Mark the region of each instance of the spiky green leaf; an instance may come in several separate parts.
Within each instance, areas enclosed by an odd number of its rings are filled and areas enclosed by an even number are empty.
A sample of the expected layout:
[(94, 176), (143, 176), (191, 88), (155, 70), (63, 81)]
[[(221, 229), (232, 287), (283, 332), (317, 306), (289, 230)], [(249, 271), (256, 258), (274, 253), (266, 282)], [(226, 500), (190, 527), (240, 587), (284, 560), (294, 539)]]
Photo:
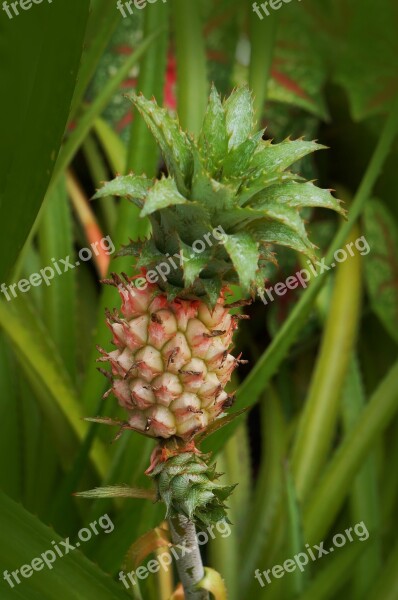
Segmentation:
[(228, 151), (228, 134), (226, 124), (226, 115), (219, 95), (213, 84), (211, 91), (210, 97), (201, 132), (198, 141), (198, 149), (209, 173), (214, 176)]
[(125, 176), (119, 176), (109, 182), (105, 183), (101, 189), (94, 195), (93, 199), (105, 198), (110, 196), (114, 196), (126, 198), (137, 204), (140, 208), (143, 206), (143, 202), (149, 190), (153, 184), (153, 180), (149, 179), (144, 176), (139, 176), (130, 174)]
[(237, 203), (241, 206), (249, 203), (254, 196), (263, 190), (274, 185), (282, 185), (282, 184), (294, 181), (303, 181), (303, 178), (294, 173), (288, 172), (281, 172), (264, 170), (260, 172), (253, 173), (245, 179), (243, 179), (237, 193)]
[(135, 242), (133, 241), (128, 244), (122, 247), (115, 255), (115, 257), (130, 256), (139, 257), (141, 254), (143, 247), (143, 242)]
[(166, 110), (159, 107), (155, 101), (150, 101), (141, 96), (136, 96), (135, 94), (131, 96), (131, 100), (140, 112), (151, 131), (160, 148), (167, 166), (170, 174), (175, 178), (177, 186), (180, 192), (187, 194), (188, 190), (187, 183), (190, 177), (192, 169), (192, 154), (188, 137), (181, 129), (177, 120), (172, 118)]
[(107, 486), (100, 488), (96, 488), (89, 490), (75, 493), (74, 496), (88, 499), (97, 498), (130, 498), (155, 500), (155, 494), (153, 490), (134, 488), (126, 486)]
[(258, 244), (249, 233), (242, 232), (228, 236), (224, 246), (231, 258), (232, 262), (239, 277), (240, 282), (244, 290), (247, 291), (250, 289), (251, 283), (255, 280), (259, 257), (258, 250)]
[(142, 217), (150, 215), (156, 211), (172, 206), (180, 204), (185, 204), (189, 201), (179, 193), (175, 180), (172, 178), (164, 178), (156, 182), (147, 195), (143, 208), (140, 215)]
[(259, 242), (278, 245), (285, 246), (306, 255), (312, 259), (315, 257), (313, 245), (308, 240), (307, 236), (304, 237), (297, 234), (292, 227), (278, 223), (271, 223), (256, 223), (250, 226), (250, 230), (253, 235)]
[(306, 232), (303, 219), (301, 217), (297, 208), (293, 208), (279, 202), (267, 202), (267, 205), (263, 207), (260, 211), (267, 220), (283, 224), (289, 227), (293, 230), (300, 236), (304, 237), (306, 236)]
[(239, 145), (233, 148), (226, 157), (223, 166), (223, 178), (240, 177), (248, 169), (254, 153), (264, 132), (260, 131), (252, 137), (244, 141)]
[(226, 124), (229, 137), (229, 150), (243, 143), (251, 134), (253, 127), (254, 113), (252, 96), (248, 86), (242, 86), (233, 91), (232, 93), (224, 103), (224, 107), (226, 115)]
[(259, 169), (264, 169), (270, 171), (283, 171), (305, 156), (321, 149), (326, 149), (326, 147), (313, 141), (306, 141), (301, 139), (295, 140), (288, 139), (278, 144), (273, 144), (269, 141), (263, 143), (263, 147), (258, 150), (254, 155), (250, 164), (250, 168)]
[(167, 257), (158, 250), (152, 238), (151, 238), (143, 245), (142, 245), (136, 266), (138, 268), (155, 266), (163, 261), (167, 260)]
[(189, 246), (180, 241), (183, 274), (185, 286), (188, 287), (192, 285), (201, 272), (206, 266), (211, 258), (211, 253), (207, 250), (201, 253), (195, 252), (192, 247)]
[(302, 183), (293, 182), (280, 185), (275, 185), (265, 189), (249, 202), (251, 206), (257, 209), (266, 208), (269, 203), (275, 204), (277, 203), (284, 204), (292, 208), (315, 207), (327, 208), (335, 211), (342, 215), (345, 215), (345, 211), (342, 207), (339, 200), (333, 197), (330, 191), (319, 188), (310, 182)]
[(235, 193), (233, 188), (214, 179), (211, 176), (206, 170), (202, 160), (198, 152), (194, 150), (194, 171), (192, 183), (192, 198), (207, 208), (209, 212), (228, 210), (234, 206), (236, 202), (234, 195)]
[(222, 287), (222, 283), (221, 278), (215, 278), (213, 279), (201, 279), (200, 282), (203, 288), (205, 294), (209, 299), (211, 306), (215, 306), (220, 296), (221, 291)]

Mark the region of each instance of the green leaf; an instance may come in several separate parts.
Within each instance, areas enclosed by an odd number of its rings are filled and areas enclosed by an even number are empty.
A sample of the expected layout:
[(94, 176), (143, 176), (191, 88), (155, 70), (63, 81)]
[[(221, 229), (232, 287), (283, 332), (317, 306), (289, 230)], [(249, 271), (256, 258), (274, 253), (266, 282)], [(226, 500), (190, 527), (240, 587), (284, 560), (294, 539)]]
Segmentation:
[(258, 267), (259, 254), (258, 249), (258, 245), (253, 239), (251, 235), (247, 233), (238, 233), (236, 234), (228, 235), (224, 245), (230, 257), (238, 275), (240, 283), (244, 290), (248, 291), (255, 278)]
[(248, 138), (252, 132), (254, 115), (253, 102), (251, 92), (247, 86), (242, 86), (233, 91), (224, 103), (224, 108), (226, 115), (226, 124), (229, 137), (229, 142), (228, 146), (230, 150), (235, 147), (238, 146)]
[(235, 206), (236, 202), (234, 196), (234, 189), (213, 179), (205, 171), (202, 164), (199, 162), (199, 158), (195, 156), (195, 171), (192, 184), (192, 197), (208, 209), (209, 212), (221, 212), (229, 210)]
[(272, 186), (262, 191), (251, 200), (250, 205), (255, 208), (267, 207), (267, 202), (285, 204), (292, 208), (315, 207), (319, 207), (334, 210), (340, 214), (345, 215), (345, 211), (340, 204), (340, 201), (333, 197), (329, 190), (322, 189), (309, 182), (305, 183), (297, 183), (293, 182)]
[(295, 173), (287, 172), (269, 172), (263, 169), (262, 171), (255, 173), (249, 174), (248, 178), (244, 180), (238, 191), (238, 196), (237, 200), (240, 206), (247, 204), (249, 200), (253, 198), (256, 194), (269, 187), (275, 185), (279, 186), (287, 182), (304, 180), (304, 179)]
[[(301, 506), (296, 491), (290, 465), (285, 465), (285, 480), (287, 507), (288, 543), (288, 552), (290, 556), (296, 555), (304, 548), (305, 542), (303, 535), (301, 517)], [(308, 573), (297, 570), (288, 582), (285, 581), (285, 585), (289, 585), (289, 590), (292, 595), (296, 596), (303, 591), (306, 582), (308, 578)]]
[[(13, 305), (8, 305), (4, 302), (0, 302), (0, 324), (20, 353), (27, 365), (27, 369), (32, 369), (53, 400), (57, 404), (77, 435), (81, 440), (85, 435), (88, 427), (83, 423), (76, 392), (73, 387), (63, 364), (45, 329), (40, 321), (40, 317), (29, 304), (18, 299), (13, 301)], [(104, 474), (107, 468), (108, 458), (103, 447), (98, 441), (93, 450), (92, 458), (99, 473)]]
[(93, 129), (111, 166), (114, 173), (121, 173), (125, 172), (125, 158), (127, 149), (122, 139), (108, 123), (104, 118), (98, 117), (93, 124)]
[(191, 174), (192, 168), (192, 156), (189, 139), (181, 129), (177, 120), (173, 119), (165, 109), (159, 107), (155, 101), (149, 101), (142, 96), (132, 95), (130, 99), (138, 109), (149, 127), (161, 150), (170, 174), (174, 177), (177, 183), (178, 190), (183, 194), (188, 194), (187, 182)]
[[(370, 251), (364, 260), (366, 284), (372, 308), (385, 328), (394, 340), (398, 342), (398, 230), (393, 216), (383, 203), (377, 200), (372, 200), (367, 206), (364, 212), (364, 226), (365, 240), (370, 247)], [(364, 252), (367, 249), (364, 244)]]
[[(287, 11), (279, 11), (279, 22), (272, 66), (272, 76), (268, 88), (268, 99), (275, 105), (285, 103), (295, 108), (291, 112), (290, 120), (297, 119), (297, 113), (306, 111), (319, 118), (326, 120), (328, 116), (328, 109), (324, 97), (324, 89), (332, 57), (338, 54), (338, 48), (342, 41), (334, 35), (331, 47), (325, 53), (324, 38), (331, 32), (341, 31), (341, 24), (332, 20), (336, 12), (336, 2), (324, 2), (321, 9), (317, 3), (310, 0), (311, 4), (309, 11), (303, 11), (301, 2), (291, 2)], [(263, 29), (263, 35), (269, 34), (270, 23), (267, 23), (268, 31)], [(345, 9), (341, 19), (347, 20), (347, 14)], [(297, 106), (305, 111), (297, 111)], [(272, 17), (266, 17), (267, 22)], [(340, 5), (346, 6), (343, 1)]]
[(272, 144), (269, 142), (264, 142), (264, 146), (255, 153), (250, 163), (250, 168), (261, 169), (274, 172), (278, 172), (283, 171), (307, 155), (312, 153), (317, 150), (326, 149), (326, 147), (315, 142), (311, 141), (305, 141), (301, 139), (293, 140), (288, 139), (278, 144)]
[(210, 97), (206, 112), (202, 129), (198, 141), (198, 148), (202, 159), (206, 167), (206, 169), (213, 177), (219, 169), (222, 161), (228, 152), (228, 133), (226, 127), (226, 115), (218, 93), (213, 83), (211, 90)]
[(108, 486), (100, 488), (96, 488), (82, 492), (78, 492), (74, 494), (76, 497), (80, 497), (88, 499), (97, 498), (131, 498), (146, 499), (155, 501), (156, 495), (153, 490), (134, 488), (127, 486)]
[(0, 281), (6, 280), (24, 244), (37, 215), (51, 177), (66, 125), (83, 47), (85, 29), (89, 10), (89, 0), (71, 4), (68, 0), (59, 0), (51, 5), (46, 2), (39, 6), (33, 5), (27, 16), (23, 14), (10, 20), (2, 11), (2, 87), (8, 92), (2, 96), (2, 138), (0, 162), (0, 202), (3, 233), (0, 242), (0, 251), (2, 258), (0, 266)]
[(154, 238), (150, 238), (143, 244), (133, 242), (130, 246), (132, 249), (135, 245), (137, 249), (140, 247), (138, 254), (138, 258), (136, 266), (138, 268), (145, 267), (154, 266), (163, 261), (167, 260), (166, 256), (158, 250), (153, 239)]
[(241, 143), (239, 146), (234, 147), (226, 157), (223, 164), (223, 178), (239, 178), (248, 169), (250, 161), (256, 148), (257, 148), (259, 142), (262, 137), (263, 133), (261, 130), (259, 133)]
[[(309, 586), (299, 598), (299, 600), (330, 600), (344, 595), (346, 588), (344, 586), (349, 580), (355, 565), (365, 549), (365, 545), (358, 541), (356, 541), (343, 548), (339, 548), (337, 552), (333, 555), (328, 557), (328, 564), (318, 572)], [(382, 600), (387, 600), (384, 596)]]
[(55, 167), (51, 185), (54, 185), (60, 175), (68, 166), (74, 157), (76, 153), (93, 126), (96, 120), (101, 114), (106, 107), (121, 84), (128, 75), (133, 67), (141, 58), (149, 48), (159, 34), (159, 32), (152, 34), (145, 38), (132, 54), (125, 60), (121, 66), (103, 88), (100, 93), (95, 99), (87, 108), (82, 115), (75, 128), (68, 138), (60, 153)]
[[(292, 468), (297, 496), (301, 503), (310, 494), (328, 459), (335, 437), (340, 415), (341, 398), (351, 359), (356, 342), (361, 313), (362, 284), (360, 255), (356, 254), (337, 267), (331, 299), (321, 343), (315, 363), (304, 408), (302, 410), (292, 450)], [(360, 230), (355, 226), (345, 244), (354, 243)]]
[(389, 555), (383, 570), (375, 581), (365, 598), (368, 600), (393, 600), (397, 597), (398, 591), (398, 545), (396, 542), (393, 549), (389, 551)]
[(215, 306), (217, 302), (220, 297), (222, 285), (221, 280), (201, 279), (201, 284), (202, 284), (206, 294), (210, 301), (211, 306)]
[[(357, 523), (364, 521), (368, 530), (376, 532), (380, 531), (381, 497), (379, 487), (377, 463), (377, 451), (375, 448), (365, 462), (353, 482), (350, 494), (350, 505), (351, 523)], [(342, 399), (342, 418), (345, 435), (348, 435), (359, 419), (366, 404), (365, 392), (358, 362), (354, 354), (351, 360), (350, 369), (347, 376)], [(353, 591), (357, 597), (364, 597), (372, 583), (376, 581), (382, 564), (382, 540), (377, 535), (366, 548), (363, 554), (357, 562), (353, 571)]]
[[(0, 492), (0, 555), (2, 567), (10, 572), (23, 566), (31, 564), (33, 559), (40, 558), (44, 552), (49, 560), (53, 556), (49, 554), (51, 550), (56, 558), (49, 569), (42, 561), (41, 571), (32, 570), (26, 581), (20, 574), (19, 585), (14, 582), (14, 589), (2, 578), (0, 584), (2, 598), (8, 599), (19, 597), (25, 600), (52, 600), (58, 597), (65, 597), (65, 582), (68, 582), (67, 600), (82, 600), (82, 598), (96, 598), (96, 600), (126, 600), (130, 597), (121, 586), (113, 582), (110, 577), (91, 562), (76, 548), (68, 552), (64, 551), (61, 538), (51, 529), (47, 527), (22, 507)], [(105, 528), (110, 532), (97, 528), (100, 536), (112, 536), (110, 529), (112, 522)], [(58, 558), (54, 551), (53, 540), (64, 555)], [(70, 543), (75, 546), (73, 538)], [(82, 547), (84, 542), (79, 542)]]
[(250, 230), (257, 241), (269, 244), (273, 244), (288, 247), (307, 256), (311, 259), (315, 258), (313, 246), (306, 236), (298, 235), (293, 227), (279, 223), (255, 223), (250, 228)]
[(379, 385), (366, 406), (356, 424), (339, 447), (309, 499), (304, 509), (304, 524), (305, 538), (311, 543), (323, 538), (339, 512), (348, 492), (351, 488), (353, 477), (358, 473), (367, 457), (372, 446), (392, 420), (398, 411), (398, 362), (396, 362)]
[(150, 190), (147, 196), (142, 210), (139, 216), (144, 217), (162, 209), (180, 204), (185, 204), (188, 202), (186, 198), (179, 193), (175, 180), (172, 178), (164, 178), (160, 180), (157, 180), (154, 185)]
[(149, 190), (153, 184), (152, 180), (148, 179), (144, 176), (139, 176), (130, 174), (123, 176), (118, 176), (114, 179), (104, 184), (93, 197), (95, 199), (104, 198), (110, 196), (115, 196), (129, 199), (135, 203), (140, 209), (143, 206), (143, 202), (147, 195)]
[(398, 77), (396, 65), (396, 58), (398, 51), (398, 39), (396, 35), (396, 5), (394, 0), (388, 0), (384, 3), (382, 11), (372, 0), (355, 0), (348, 19), (345, 7), (340, 10), (341, 14), (339, 18), (345, 18), (346, 36), (347, 42), (343, 52), (337, 53), (338, 59), (334, 74), (335, 81), (345, 89), (351, 105), (351, 109), (354, 119), (358, 120), (384, 112), (396, 95), (398, 86)]
[(107, 46), (118, 23), (122, 19), (120, 14), (108, 0), (97, 0), (90, 5), (90, 16), (88, 22), (84, 43), (84, 49), (71, 109), (71, 117), (74, 118), (77, 111), (80, 107), (89, 84), (92, 78), (95, 74), (96, 69), (101, 57)]
[[(43, 286), (43, 319), (53, 339), (60, 351), (61, 356), (72, 378), (76, 377), (76, 349), (77, 335), (76, 312), (76, 273), (74, 269), (70, 269), (55, 279), (50, 286)], [(41, 265), (50, 265), (53, 258), (67, 257), (74, 266), (75, 262), (73, 242), (72, 217), (66, 190), (65, 180), (63, 178), (54, 190), (43, 213), (39, 233), (39, 242), (41, 258)]]
[(300, 214), (297, 208), (291, 208), (288, 206), (278, 202), (267, 202), (267, 205), (263, 207), (261, 211), (254, 211), (257, 212), (262, 212), (263, 216), (268, 219), (287, 226), (295, 232), (299, 236), (306, 239), (307, 235), (303, 219)]
[(286, 425), (280, 402), (273, 389), (270, 387), (261, 403), (261, 425), (262, 437), (264, 441), (258, 476), (252, 499), (253, 509), (249, 515), (242, 546), (242, 554), (245, 558), (241, 572), (241, 587), (242, 597), (248, 597), (249, 590), (258, 585), (253, 579), (253, 573), (262, 560), (266, 561), (272, 556), (274, 551), (273, 544), (275, 531), (278, 527), (278, 511), (281, 506), (283, 494), (284, 480), (283, 466), (286, 455)]
[(0, 437), (0, 487), (15, 499), (19, 500), (21, 496), (23, 483), (22, 459), (23, 449), (20, 442), (22, 424), (20, 418), (20, 406), (18, 393), (18, 388), (15, 384), (15, 379), (17, 376), (17, 366), (2, 332), (0, 338), (0, 377), (2, 384), (2, 392), (0, 400), (0, 418), (2, 425), (2, 434)]
[(189, 246), (180, 241), (181, 254), (185, 259), (182, 264), (185, 287), (190, 287), (199, 276), (201, 272), (211, 260), (211, 256), (208, 250), (199, 254), (196, 252)]
[[(145, 97), (154, 97), (161, 105), (166, 87), (166, 73), (168, 58), (170, 31), (172, 20), (169, 16), (171, 8), (170, 3), (156, 2), (156, 5), (147, 10), (143, 11), (142, 30), (145, 37), (156, 31), (161, 30), (159, 35), (153, 42), (140, 63), (139, 74), (135, 88), (141, 92)], [(158, 149), (156, 141), (148, 129), (144, 119), (139, 117), (135, 108), (131, 106), (132, 118), (127, 153), (126, 169), (139, 173), (154, 174), (158, 166)], [(141, 18), (137, 18), (132, 26), (124, 28), (123, 36), (129, 45), (133, 46), (135, 35), (139, 35)], [(119, 112), (115, 104), (114, 109), (113, 128), (117, 127), (117, 123)], [(120, 60), (118, 44), (114, 45), (114, 59)]]

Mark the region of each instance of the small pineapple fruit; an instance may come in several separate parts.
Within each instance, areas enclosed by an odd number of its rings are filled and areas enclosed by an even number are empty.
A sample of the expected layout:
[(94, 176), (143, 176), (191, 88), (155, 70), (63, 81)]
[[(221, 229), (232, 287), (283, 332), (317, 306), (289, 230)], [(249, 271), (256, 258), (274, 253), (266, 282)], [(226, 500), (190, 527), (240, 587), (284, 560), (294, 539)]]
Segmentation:
[(114, 274), (113, 282), (119, 288), (122, 299), (121, 318), (116, 314), (108, 313), (107, 322), (113, 334), (113, 341), (118, 350), (104, 354), (103, 360), (110, 361), (114, 378), (112, 389), (119, 402), (129, 413), (129, 424), (132, 428), (160, 438), (175, 436), (186, 439), (204, 428), (223, 412), (224, 407), (230, 400), (224, 389), (238, 360), (228, 353), (236, 323), (220, 298), (213, 309), (201, 300), (169, 299), (156, 285), (148, 285), (145, 290), (138, 291), (128, 279), (125, 283)]
[(147, 241), (131, 243), (120, 254), (135, 256), (136, 268), (143, 270), (141, 279), (114, 276), (109, 282), (118, 287), (122, 300), (121, 313), (108, 313), (107, 320), (117, 350), (108, 353), (102, 350), (101, 360), (110, 361), (113, 379), (112, 390), (127, 413), (130, 427), (155, 438), (170, 438), (174, 436), (187, 442), (221, 415), (231, 401), (224, 389), (240, 359), (229, 354), (237, 319), (231, 316), (224, 300), (229, 284), (239, 284), (245, 294), (254, 296), (257, 290), (263, 290), (270, 260), (274, 262), (274, 246), (283, 245), (313, 257), (315, 248), (308, 239), (300, 212), (303, 207), (326, 207), (344, 214), (339, 202), (326, 190), (322, 190), (287, 169), (297, 160), (322, 147), (313, 142), (287, 140), (275, 145), (263, 139), (263, 131), (253, 133), (253, 103), (248, 87), (237, 88), (224, 103), (213, 86), (201, 133), (197, 140), (182, 132), (177, 121), (155, 103), (141, 96), (132, 98), (160, 146), (168, 171), (168, 176), (154, 181), (135, 175), (120, 176), (107, 184), (97, 193), (97, 197), (113, 195), (127, 198), (141, 208), (141, 217), (150, 217), (153, 233)]

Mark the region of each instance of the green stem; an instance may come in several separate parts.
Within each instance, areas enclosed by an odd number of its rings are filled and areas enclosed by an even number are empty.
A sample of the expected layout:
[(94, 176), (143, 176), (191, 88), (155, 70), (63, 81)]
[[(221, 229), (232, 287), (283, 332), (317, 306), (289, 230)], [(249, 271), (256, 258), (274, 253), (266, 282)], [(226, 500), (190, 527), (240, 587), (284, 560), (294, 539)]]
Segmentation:
[[(83, 145), (83, 149), (90, 173), (93, 181), (96, 188), (100, 186), (102, 181), (106, 181), (108, 174), (105, 163), (99, 148), (92, 134), (86, 138), (86, 139)], [(109, 231), (112, 238), (117, 216), (114, 198), (109, 197), (98, 200), (103, 225), (106, 225), (107, 231)]]
[(208, 89), (207, 74), (206, 54), (199, 8), (199, 3), (185, 0), (173, 0), (173, 19), (175, 27), (175, 38), (178, 74), (178, 109), (180, 122), (183, 128), (194, 134), (198, 134), (201, 128), (207, 104)]
[(375, 582), (368, 594), (361, 597), (367, 600), (395, 600), (398, 596), (398, 544), (397, 542), (379, 578)]
[[(167, 58), (167, 52), (169, 36), (169, 7), (167, 3), (159, 2), (153, 6), (148, 6), (145, 11), (144, 20), (144, 39), (162, 28), (162, 32), (145, 55), (140, 64), (140, 71), (136, 93), (142, 93), (146, 97), (154, 96), (160, 105), (163, 101), (163, 91)], [(143, 119), (139, 117), (138, 111), (133, 108), (133, 119), (126, 163), (126, 172), (132, 170), (140, 174), (145, 172), (148, 176), (154, 175), (154, 165), (153, 157), (158, 155), (157, 145), (152, 135), (148, 134), (148, 129)]]
[[(361, 281), (361, 256), (357, 253), (338, 266), (332, 299), (320, 350), (314, 371), (307, 400), (301, 418), (292, 454), (292, 468), (298, 500), (303, 500), (311, 489), (329, 452), (339, 416), (341, 395), (356, 339), (358, 322), (360, 315)], [(356, 226), (347, 242), (354, 242), (359, 236), (359, 230)]]
[(251, 12), (250, 25), (251, 32), (250, 36), (251, 44), (251, 55), (249, 71), (249, 84), (254, 94), (254, 104), (255, 118), (256, 122), (261, 123), (264, 104), (267, 98), (268, 92), (268, 86), (270, 77), (276, 37), (278, 20), (278, 12), (272, 10), (272, 14), (265, 20), (260, 20), (254, 12)]
[[(373, 531), (375, 536), (378, 536), (380, 529), (380, 513), (379, 490), (376, 463), (376, 454), (374, 450), (361, 468), (354, 481), (350, 495), (350, 510), (352, 523), (365, 522), (367, 528)], [(350, 433), (359, 419), (365, 406), (365, 399), (360, 370), (355, 354), (352, 359), (343, 395), (342, 410), (343, 427), (346, 435)], [(353, 573), (353, 598), (363, 598), (372, 582), (375, 581), (381, 566), (381, 538), (375, 537), (372, 543), (366, 548), (356, 564)]]
[(314, 492), (304, 512), (304, 523), (305, 539), (311, 544), (323, 539), (329, 529), (342, 505), (348, 491), (352, 485), (352, 481), (377, 438), (388, 425), (398, 410), (398, 360), (379, 386), (369, 402), (351, 433), (343, 442), (337, 451), (320, 483)]
[(224, 486), (239, 483), (233, 494), (228, 500), (229, 512), (229, 518), (234, 524), (228, 537), (217, 536), (209, 542), (211, 562), (214, 569), (222, 575), (229, 593), (228, 600), (239, 600), (240, 566), (239, 562), (240, 548), (240, 537), (245, 528), (247, 516), (247, 508), (250, 504), (250, 469), (249, 444), (246, 424), (244, 423), (226, 445), (223, 452), (217, 460), (217, 470), (224, 474), (223, 479)]
[(264, 446), (254, 496), (245, 538), (243, 544), (243, 554), (245, 558), (241, 568), (240, 585), (242, 596), (247, 595), (253, 584), (253, 574), (260, 561), (264, 562), (264, 558), (269, 556), (270, 549), (274, 544), (277, 534), (279, 522), (276, 517), (283, 495), (283, 472), (282, 467), (286, 445), (286, 426), (279, 400), (274, 390), (270, 388), (261, 404), (261, 415)]

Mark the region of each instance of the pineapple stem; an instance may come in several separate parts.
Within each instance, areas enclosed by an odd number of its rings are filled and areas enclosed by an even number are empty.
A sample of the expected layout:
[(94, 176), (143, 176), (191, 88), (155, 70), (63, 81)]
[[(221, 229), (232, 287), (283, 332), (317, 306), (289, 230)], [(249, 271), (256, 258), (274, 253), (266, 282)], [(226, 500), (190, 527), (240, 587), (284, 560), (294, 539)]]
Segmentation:
[[(196, 585), (202, 580), (205, 575), (194, 523), (181, 514), (177, 516), (169, 519), (169, 523), (172, 541), (180, 555), (179, 559), (176, 563), (178, 573), (185, 592), (185, 600), (209, 600), (208, 590), (196, 589)], [(181, 547), (185, 548), (180, 550)]]

